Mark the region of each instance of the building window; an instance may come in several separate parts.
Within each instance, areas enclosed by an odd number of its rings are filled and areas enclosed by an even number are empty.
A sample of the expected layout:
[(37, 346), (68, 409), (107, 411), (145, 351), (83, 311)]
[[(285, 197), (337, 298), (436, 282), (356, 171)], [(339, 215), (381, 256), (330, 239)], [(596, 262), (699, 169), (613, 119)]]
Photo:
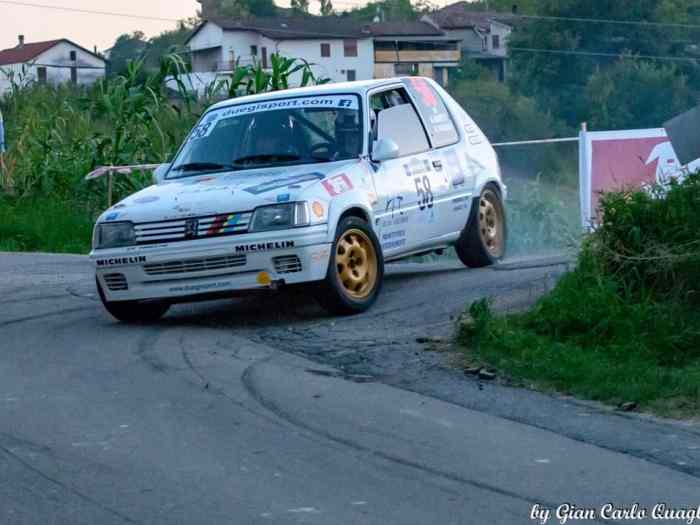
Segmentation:
[(262, 57), (262, 67), (266, 69), (268, 66), (267, 48), (266, 47), (262, 47), (261, 49)]
[(495, 49), (500, 49), (500, 35), (492, 35), (492, 48)]
[(353, 39), (344, 40), (344, 57), (358, 57), (358, 45), (357, 40)]
[(330, 57), (331, 55), (331, 48), (329, 43), (321, 43), (320, 46), (321, 57)]
[(76, 51), (70, 51), (69, 56), (71, 61), (75, 62), (77, 59), (77, 55)]
[(37, 70), (37, 74), (38, 82), (41, 84), (46, 84), (47, 82), (47, 71), (46, 67), (38, 67)]
[(251, 45), (250, 48), (250, 54), (255, 57), (257, 57), (258, 52), (258, 48), (257, 45)]
[(350, 81), (355, 81), (356, 79), (356, 70), (348, 69), (346, 72), (347, 80)]
[(396, 63), (395, 66), (395, 74), (401, 76), (414, 76), (418, 74), (419, 67), (417, 63)]

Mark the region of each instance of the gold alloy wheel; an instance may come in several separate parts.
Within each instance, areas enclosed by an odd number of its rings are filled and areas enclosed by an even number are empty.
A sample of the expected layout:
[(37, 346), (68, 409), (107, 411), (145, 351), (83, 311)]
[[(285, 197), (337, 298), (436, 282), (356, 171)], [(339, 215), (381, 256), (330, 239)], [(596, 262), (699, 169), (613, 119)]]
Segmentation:
[(364, 299), (368, 297), (374, 288), (377, 280), (377, 255), (373, 244), (367, 234), (358, 229), (350, 229), (343, 233), (342, 237), (337, 241), (335, 259), (338, 279), (345, 293), (354, 299)]
[(484, 246), (490, 255), (495, 258), (501, 258), (504, 252), (504, 223), (503, 208), (500, 203), (496, 194), (492, 190), (487, 190), (482, 195), (479, 202), (479, 230), (482, 242)]

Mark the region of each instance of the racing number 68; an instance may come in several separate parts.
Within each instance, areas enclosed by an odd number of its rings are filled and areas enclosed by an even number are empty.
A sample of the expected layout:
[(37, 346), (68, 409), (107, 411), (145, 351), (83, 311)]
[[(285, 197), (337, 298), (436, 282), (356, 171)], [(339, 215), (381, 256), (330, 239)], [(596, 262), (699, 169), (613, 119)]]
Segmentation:
[(414, 178), (417, 193), (418, 197), (418, 201), (419, 207), (421, 211), (427, 208), (433, 208), (434, 198), (430, 182), (430, 179), (426, 176)]

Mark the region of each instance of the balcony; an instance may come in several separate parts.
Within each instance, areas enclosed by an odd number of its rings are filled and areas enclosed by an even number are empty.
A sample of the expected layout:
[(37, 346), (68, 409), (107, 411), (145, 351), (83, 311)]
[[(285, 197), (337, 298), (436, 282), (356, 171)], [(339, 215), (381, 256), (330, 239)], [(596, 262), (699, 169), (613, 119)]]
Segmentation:
[(375, 50), (375, 62), (380, 63), (399, 63), (403, 62), (412, 63), (437, 63), (452, 62), (456, 63), (460, 61), (460, 50), (455, 50)]

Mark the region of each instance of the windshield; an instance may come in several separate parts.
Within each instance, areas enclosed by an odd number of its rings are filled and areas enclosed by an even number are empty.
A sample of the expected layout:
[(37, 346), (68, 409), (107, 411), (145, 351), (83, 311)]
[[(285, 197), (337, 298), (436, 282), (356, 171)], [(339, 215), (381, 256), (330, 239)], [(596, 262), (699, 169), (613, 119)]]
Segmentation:
[(167, 178), (172, 179), (210, 172), (344, 160), (358, 157), (362, 153), (363, 136), (358, 95), (332, 95), (303, 97), (268, 101), (259, 103), (229, 106), (207, 113), (191, 133), (174, 162)]

